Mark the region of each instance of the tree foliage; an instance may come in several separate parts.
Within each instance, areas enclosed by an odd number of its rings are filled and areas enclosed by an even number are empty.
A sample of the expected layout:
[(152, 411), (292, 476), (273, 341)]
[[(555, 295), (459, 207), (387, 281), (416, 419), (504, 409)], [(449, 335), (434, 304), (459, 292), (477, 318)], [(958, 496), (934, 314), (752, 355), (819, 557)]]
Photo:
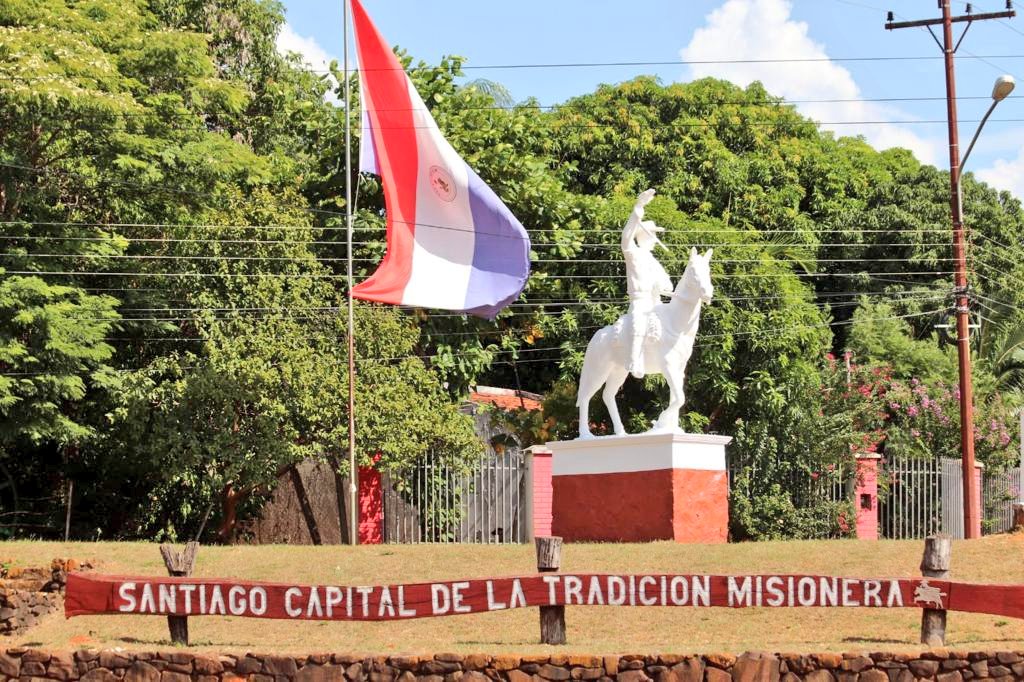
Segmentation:
[[(308, 456), (336, 463), (347, 456), (344, 198), (344, 122), (349, 115), (358, 139), (358, 113), (335, 106), (342, 73), (316, 74), (274, 49), (283, 9), (271, 0), (7, 0), (0, 8), (0, 367), (0, 463), (24, 485), (46, 494), (76, 481), (76, 534), (178, 537), (196, 532), (208, 507), (221, 527), (240, 498), (243, 514), (256, 507), (282, 470)], [(952, 310), (947, 175), (899, 149), (877, 152), (859, 138), (835, 138), (756, 83), (744, 88), (713, 79), (665, 85), (650, 76), (607, 85), (551, 108), (530, 100), (514, 104), (499, 83), (465, 80), (459, 56), (426, 65), (399, 51), (415, 85), (451, 144), (510, 207), (531, 233), (534, 272), (520, 300), (491, 322), (431, 311), (357, 306), (357, 405), (360, 461), (399, 474), (427, 456), (471, 463), (481, 450), (457, 404), (477, 381), (545, 393), (545, 412), (508, 418), (524, 443), (576, 435), (573, 395), (586, 341), (626, 309), (619, 234), (638, 191), (657, 188), (648, 216), (666, 228), (662, 261), (678, 277), (690, 247), (714, 248), (715, 301), (706, 308), (688, 375), (684, 428), (732, 435), (731, 456), (749, 472), (733, 497), (736, 537), (842, 535), (845, 507), (806, 504), (793, 477), (842, 476), (856, 446), (888, 429), (879, 447), (935, 455), (955, 452), (947, 430), (917, 446), (908, 416), (871, 401), (841, 399), (845, 373), (827, 355), (852, 351), (855, 365), (884, 371), (893, 397), (919, 380), (931, 401), (944, 399), (956, 371), (952, 349), (934, 329)], [(1020, 202), (966, 176), (963, 202), (971, 232), (972, 297), (980, 324), (976, 388), (984, 419), (997, 421), (986, 457), (1001, 462), (1008, 411), (1019, 402), (1024, 263), (1014, 247), (1024, 235)], [(355, 176), (357, 278), (368, 274), (384, 254), (384, 204), (377, 178)], [(646, 429), (666, 397), (662, 380), (628, 381), (619, 400), (629, 429)], [(871, 410), (889, 415), (871, 423)]]

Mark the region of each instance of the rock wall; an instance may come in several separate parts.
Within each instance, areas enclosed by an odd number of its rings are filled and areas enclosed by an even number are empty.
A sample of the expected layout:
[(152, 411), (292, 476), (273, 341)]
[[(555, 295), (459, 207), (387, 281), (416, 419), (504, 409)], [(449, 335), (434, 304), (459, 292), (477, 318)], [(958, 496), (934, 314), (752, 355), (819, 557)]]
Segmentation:
[(54, 559), (49, 569), (36, 568), (11, 570), (6, 577), (0, 578), (0, 636), (19, 634), (32, 627), (44, 616), (63, 609), (63, 591), (68, 570), (80, 570), (82, 565), (78, 561)]
[(58, 593), (32, 591), (6, 588), (0, 587), (0, 636), (18, 634), (36, 625), (39, 619), (46, 615), (59, 611), (63, 609), (63, 596)]
[(189, 680), (212, 682), (247, 679), (253, 682), (303, 682), (335, 680), (341, 682), (489, 682), (494, 679), (515, 682), (559, 682), (585, 680), (628, 682), (800, 682), (911, 682), (918, 680), (957, 682), (978, 678), (998, 680), (1024, 680), (1024, 655), (1020, 652), (958, 652), (934, 650), (918, 654), (870, 653), (832, 654), (748, 653), (738, 656), (725, 654), (592, 656), (588, 655), (541, 655), (537, 656), (440, 654), (430, 657), (402, 656), (361, 657), (332, 654), (315, 654), (306, 656), (194, 654), (180, 651), (153, 653), (128, 652), (121, 650), (58, 652), (13, 648), (0, 653), (0, 679), (108, 682), (121, 679), (127, 682), (185, 682)]

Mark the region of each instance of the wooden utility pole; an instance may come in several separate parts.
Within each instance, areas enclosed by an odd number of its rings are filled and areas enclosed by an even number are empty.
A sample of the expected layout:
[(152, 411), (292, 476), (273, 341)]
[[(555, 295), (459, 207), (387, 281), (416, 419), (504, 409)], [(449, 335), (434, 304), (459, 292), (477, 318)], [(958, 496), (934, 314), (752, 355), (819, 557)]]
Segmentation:
[[(955, 287), (957, 340), (959, 371), (962, 470), (964, 493), (964, 533), (966, 538), (981, 537), (980, 495), (976, 477), (974, 445), (973, 400), (969, 338), (969, 303), (965, 243), (965, 228), (963, 223), (960, 178), (961, 155), (959, 150), (954, 63), (954, 54), (973, 21), (1008, 18), (1015, 16), (1011, 0), (1007, 0), (1006, 11), (972, 14), (971, 5), (967, 3), (967, 14), (952, 16), (950, 6), (951, 0), (937, 0), (942, 13), (942, 18), (897, 22), (893, 21), (893, 13), (889, 12), (885, 28), (889, 30), (916, 27), (926, 27), (944, 53), (950, 168), (950, 199), (953, 233), (953, 254), (955, 261)], [(954, 45), (952, 24), (966, 22), (966, 28)], [(939, 25), (944, 29), (941, 42), (930, 27)]]

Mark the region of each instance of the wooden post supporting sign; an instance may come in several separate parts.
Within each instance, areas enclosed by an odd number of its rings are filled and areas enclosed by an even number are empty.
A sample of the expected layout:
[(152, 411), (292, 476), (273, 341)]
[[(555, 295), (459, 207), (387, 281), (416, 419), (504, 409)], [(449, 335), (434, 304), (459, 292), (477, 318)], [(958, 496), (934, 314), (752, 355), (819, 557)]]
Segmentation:
[[(181, 552), (176, 552), (170, 544), (160, 544), (160, 553), (170, 576), (190, 576), (192, 573), (199, 544), (194, 541), (189, 541)], [(173, 643), (188, 645), (189, 641), (188, 626), (188, 620), (186, 616), (167, 616), (170, 637)]]
[[(927, 581), (922, 581), (918, 588), (921, 600), (938, 606), (940, 608), (924, 608), (922, 613), (921, 636), (921, 643), (934, 647), (945, 645), (946, 620), (947, 613), (944, 600), (948, 595), (944, 594), (936, 587), (932, 588), (927, 586)], [(926, 538), (921, 567), (922, 574), (927, 578), (939, 578), (945, 580), (949, 573), (951, 550), (951, 538), (946, 535), (933, 535)]]
[[(540, 616), (541, 644), (562, 645), (566, 644), (565, 607), (561, 605), (554, 606), (539, 606)], [(562, 537), (535, 537), (537, 560), (537, 568), (539, 572), (555, 572), (559, 570), (562, 541)]]

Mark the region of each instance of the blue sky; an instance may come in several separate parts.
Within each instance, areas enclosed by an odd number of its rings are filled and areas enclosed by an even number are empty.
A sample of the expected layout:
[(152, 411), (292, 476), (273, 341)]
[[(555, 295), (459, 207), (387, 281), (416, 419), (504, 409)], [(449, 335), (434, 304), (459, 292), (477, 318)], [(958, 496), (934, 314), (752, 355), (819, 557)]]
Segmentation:
[[(905, 146), (926, 162), (948, 168), (942, 53), (925, 29), (884, 30), (885, 12), (893, 9), (898, 20), (940, 16), (934, 0), (754, 0), (520, 0), (511, 3), (488, 0), (362, 0), (384, 38), (430, 63), (445, 54), (466, 56), (470, 68), (466, 75), (499, 81), (519, 100), (534, 96), (543, 104), (555, 104), (593, 90), (597, 84), (618, 82), (642, 74), (654, 74), (667, 83), (714, 75), (743, 85), (758, 79), (772, 92), (797, 103), (802, 112), (841, 134), (861, 134), (876, 147)], [(1024, 17), (973, 24), (957, 55), (957, 86), (962, 146), (964, 150), (988, 104), (994, 79), (1007, 73), (1024, 83)], [(1024, 85), (999, 106), (986, 126), (967, 168), (989, 183), (1024, 197)], [(279, 48), (301, 52), (313, 67), (342, 54), (341, 0), (285, 0), (288, 23), (279, 40)], [(610, 62), (680, 62), (668, 65), (496, 68), (502, 65), (597, 63)], [(1004, 0), (973, 1), (974, 12), (1002, 10)], [(816, 60), (791, 63), (720, 63), (724, 60), (793, 59)], [(953, 0), (953, 13), (964, 13), (966, 3)], [(894, 60), (877, 58), (924, 56), (926, 60)]]

